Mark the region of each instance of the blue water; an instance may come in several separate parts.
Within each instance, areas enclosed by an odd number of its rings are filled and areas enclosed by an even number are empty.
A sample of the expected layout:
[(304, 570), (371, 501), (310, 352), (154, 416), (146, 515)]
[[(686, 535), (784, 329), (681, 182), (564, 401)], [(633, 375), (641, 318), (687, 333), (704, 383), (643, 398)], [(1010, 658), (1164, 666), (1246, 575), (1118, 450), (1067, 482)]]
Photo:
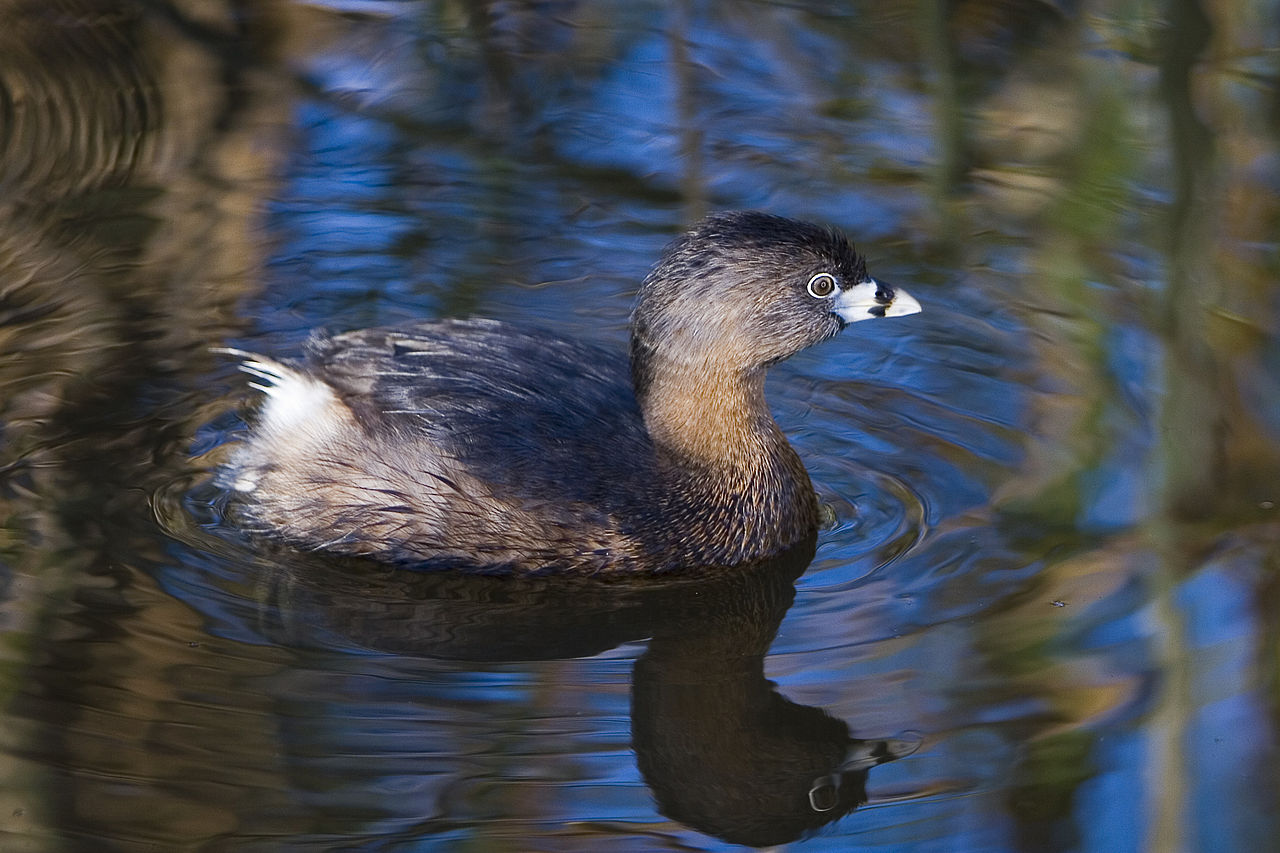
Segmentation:
[[(57, 7), (8, 2), (0, 50), (0, 849), (44, 851), (729, 850), (743, 843), (800, 850), (973, 851), (1261, 851), (1276, 847), (1280, 407), (1276, 6), (1260, 1), (1223, 9), (1053, 5), (801, 3), (260, 3), (235, 18), (174, 2), (104, 12), (85, 0)], [(486, 315), (625, 348), (631, 294), (666, 242), (704, 211), (748, 207), (837, 225), (853, 235), (873, 274), (907, 289), (926, 306), (917, 317), (862, 325), (771, 370), (768, 396), (829, 511), (813, 548), (741, 577), (617, 585), (425, 575), (290, 552), (238, 530), (211, 475), (253, 415), (253, 395), (219, 346), (290, 356), (314, 327), (349, 329), (438, 316)]]

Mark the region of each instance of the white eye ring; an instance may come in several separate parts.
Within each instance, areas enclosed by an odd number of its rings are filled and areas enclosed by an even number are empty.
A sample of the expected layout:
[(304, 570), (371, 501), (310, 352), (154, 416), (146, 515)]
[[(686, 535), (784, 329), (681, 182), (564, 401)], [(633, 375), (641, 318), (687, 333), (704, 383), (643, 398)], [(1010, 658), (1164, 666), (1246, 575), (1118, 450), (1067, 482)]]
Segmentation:
[(821, 272), (812, 276), (809, 280), (807, 286), (807, 291), (812, 297), (821, 299), (829, 297), (838, 290), (837, 281), (834, 276), (829, 273)]

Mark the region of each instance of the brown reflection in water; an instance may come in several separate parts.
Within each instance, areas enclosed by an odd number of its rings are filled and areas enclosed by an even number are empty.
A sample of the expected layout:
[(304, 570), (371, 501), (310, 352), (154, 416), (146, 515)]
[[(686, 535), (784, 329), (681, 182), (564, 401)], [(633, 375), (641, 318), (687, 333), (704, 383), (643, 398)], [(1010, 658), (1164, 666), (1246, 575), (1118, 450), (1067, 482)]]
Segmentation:
[[(157, 636), (134, 621), (145, 610), (148, 625), (195, 626), (185, 608), (154, 593), (132, 566), (163, 556), (147, 497), (173, 470), (165, 464), (207, 414), (193, 401), (210, 358), (206, 348), (235, 323), (231, 308), (259, 279), (258, 211), (278, 154), (279, 104), (288, 92), (281, 78), (258, 76), (227, 48), (240, 26), (259, 26), (263, 45), (273, 38), (263, 16), (237, 16), (218, 3), (143, 4), (65, 0), (1, 0), (0, 5), (0, 310), (0, 526), (0, 556), (11, 574), (0, 609), (7, 635), (24, 644), (0, 685), (15, 722), (0, 733), (6, 758), (0, 768), (0, 815), (19, 837), (60, 849), (59, 834), (110, 819), (120, 834), (164, 806), (157, 799), (118, 795), (99, 777), (144, 778), (172, 772), (175, 786), (191, 769), (158, 766), (154, 747), (175, 734), (161, 722), (182, 688), (172, 674), (196, 655), (190, 648), (147, 649)], [(228, 822), (208, 814), (191, 814), (191, 825), (215, 833)]]

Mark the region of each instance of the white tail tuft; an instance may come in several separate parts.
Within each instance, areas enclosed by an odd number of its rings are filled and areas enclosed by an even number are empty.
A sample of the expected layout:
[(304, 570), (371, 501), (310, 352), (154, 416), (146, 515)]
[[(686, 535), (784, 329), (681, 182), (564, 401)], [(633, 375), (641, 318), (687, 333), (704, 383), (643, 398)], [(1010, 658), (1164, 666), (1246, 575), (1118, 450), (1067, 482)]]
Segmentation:
[(327, 384), (294, 368), (268, 358), (240, 350), (227, 348), (218, 350), (244, 358), (238, 369), (260, 381), (249, 382), (249, 386), (263, 393), (268, 398), (262, 409), (259, 430), (272, 434), (292, 433), (298, 438), (322, 438), (333, 430), (336, 419), (342, 419), (347, 411)]

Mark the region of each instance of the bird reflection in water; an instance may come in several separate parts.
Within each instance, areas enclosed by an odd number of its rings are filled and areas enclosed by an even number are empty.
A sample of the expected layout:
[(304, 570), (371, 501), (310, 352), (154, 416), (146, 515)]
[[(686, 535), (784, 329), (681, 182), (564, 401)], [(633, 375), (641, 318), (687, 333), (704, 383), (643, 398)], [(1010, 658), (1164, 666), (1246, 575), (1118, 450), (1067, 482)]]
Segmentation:
[(788, 701), (764, 675), (764, 658), (795, 595), (793, 583), (814, 556), (813, 538), (775, 559), (727, 573), (603, 582), (580, 579), (496, 578), (455, 573), (390, 570), (355, 560), (307, 559), (282, 551), (278, 567), (264, 580), (259, 628), (267, 627), (274, 641), (294, 646), (369, 651), (473, 664), (578, 658), (596, 655), (620, 644), (649, 638), (648, 647), (634, 665), (631, 689), (631, 734), (637, 764), (663, 815), (699, 831), (738, 844), (765, 846), (789, 842), (847, 815), (867, 801), (866, 782), (871, 767), (914, 753), (920, 740), (907, 736), (865, 740), (852, 736), (846, 723), (817, 708)]

